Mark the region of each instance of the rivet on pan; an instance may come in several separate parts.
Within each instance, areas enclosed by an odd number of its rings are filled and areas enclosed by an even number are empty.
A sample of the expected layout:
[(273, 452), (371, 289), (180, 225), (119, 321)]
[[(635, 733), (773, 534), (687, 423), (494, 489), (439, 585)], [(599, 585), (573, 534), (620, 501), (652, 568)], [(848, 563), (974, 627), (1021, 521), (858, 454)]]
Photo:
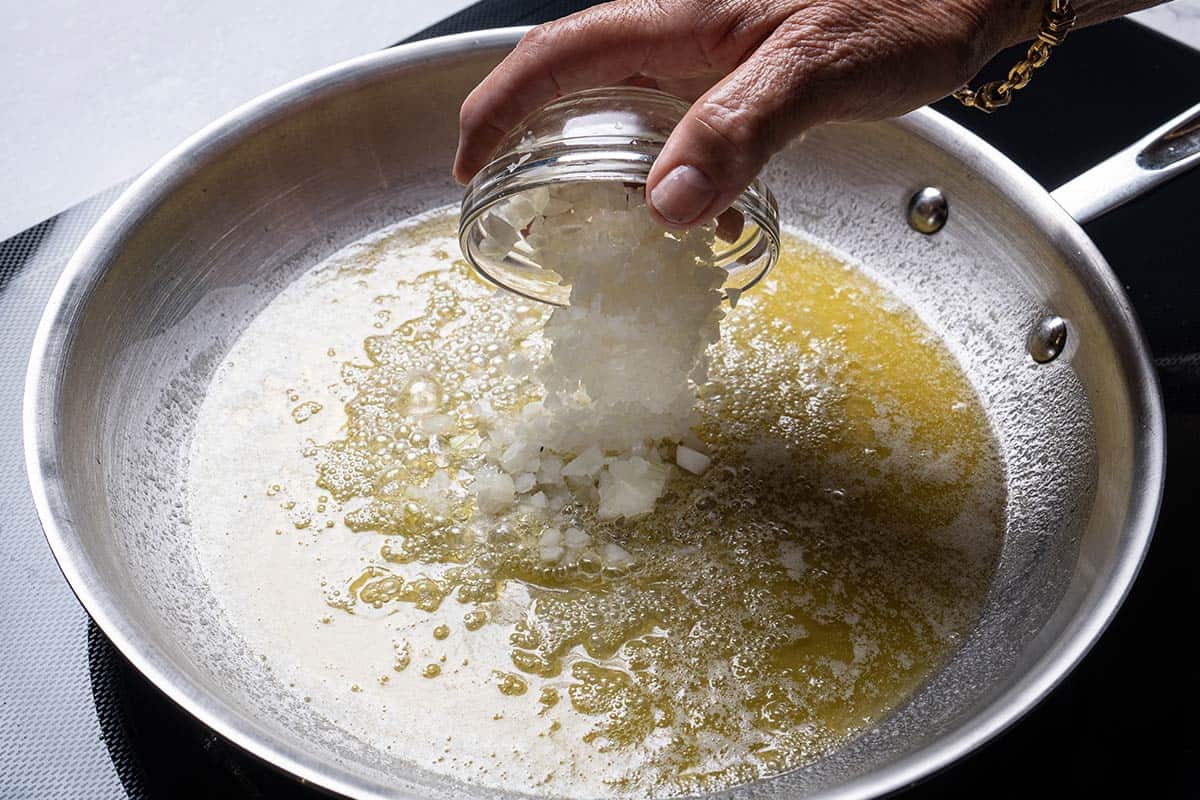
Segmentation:
[(1066, 321), (1061, 317), (1054, 315), (1049, 315), (1039, 320), (1030, 335), (1028, 342), (1028, 350), (1034, 361), (1045, 364), (1052, 361), (1061, 354), (1067, 343), (1068, 329)]
[(910, 227), (919, 232), (928, 235), (934, 234), (941, 230), (948, 218), (949, 210), (948, 202), (943, 192), (935, 187), (925, 187), (916, 192), (911, 198), (908, 205), (908, 220)]

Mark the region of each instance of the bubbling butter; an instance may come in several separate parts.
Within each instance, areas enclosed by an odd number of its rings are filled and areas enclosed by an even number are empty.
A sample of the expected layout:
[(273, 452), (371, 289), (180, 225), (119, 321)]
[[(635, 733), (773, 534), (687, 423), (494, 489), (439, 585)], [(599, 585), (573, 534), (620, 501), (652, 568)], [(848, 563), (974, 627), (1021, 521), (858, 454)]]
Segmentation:
[[(809, 763), (844, 743), (905, 701), (970, 631), (988, 587), (1004, 530), (1005, 475), (981, 405), (950, 353), (910, 310), (856, 269), (817, 246), (790, 237), (775, 273), (720, 320), (715, 285), (693, 281), (693, 319), (676, 331), (665, 318), (650, 329), (678, 338), (662, 353), (643, 343), (655, 370), (622, 374), (610, 348), (653, 315), (655, 303), (608, 310), (631, 318), (600, 347), (572, 336), (592, 308), (549, 310), (485, 287), (454, 254), (452, 215), (440, 213), (387, 230), (321, 264), (282, 293), (247, 329), (213, 379), (194, 437), (189, 488), (200, 554), (230, 621), (283, 679), (337, 725), (395, 757), (484, 786), (559, 796), (644, 797), (717, 790)], [(610, 211), (629, 200), (614, 192), (604, 203)], [(653, 423), (622, 424), (663, 408)], [(670, 386), (646, 383), (672, 369)]]

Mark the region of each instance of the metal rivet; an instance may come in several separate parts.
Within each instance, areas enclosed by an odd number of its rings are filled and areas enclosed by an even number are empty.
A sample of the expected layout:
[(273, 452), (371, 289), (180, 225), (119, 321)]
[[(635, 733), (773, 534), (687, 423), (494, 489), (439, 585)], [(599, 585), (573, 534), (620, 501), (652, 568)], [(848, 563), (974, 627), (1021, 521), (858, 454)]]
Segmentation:
[(1062, 353), (1066, 345), (1068, 336), (1068, 325), (1064, 319), (1055, 315), (1050, 315), (1039, 320), (1030, 335), (1028, 342), (1028, 350), (1032, 358), (1038, 363), (1047, 363), (1052, 361)]
[(911, 198), (908, 205), (908, 220), (910, 227), (919, 232), (927, 235), (931, 235), (940, 231), (948, 219), (949, 209), (948, 201), (942, 191), (934, 187), (925, 187), (915, 193)]

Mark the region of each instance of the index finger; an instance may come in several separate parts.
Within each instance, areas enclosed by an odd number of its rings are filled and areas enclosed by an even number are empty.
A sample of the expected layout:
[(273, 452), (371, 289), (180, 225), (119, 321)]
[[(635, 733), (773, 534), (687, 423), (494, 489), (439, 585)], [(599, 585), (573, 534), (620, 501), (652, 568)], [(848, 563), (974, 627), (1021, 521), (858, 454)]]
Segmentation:
[(534, 110), (556, 97), (583, 89), (614, 84), (640, 74), (655, 46), (661, 44), (663, 18), (640, 3), (616, 2), (597, 6), (529, 30), (514, 49), (466, 98), (460, 112), (460, 135), (453, 173), (464, 184), (487, 163), (503, 137)]

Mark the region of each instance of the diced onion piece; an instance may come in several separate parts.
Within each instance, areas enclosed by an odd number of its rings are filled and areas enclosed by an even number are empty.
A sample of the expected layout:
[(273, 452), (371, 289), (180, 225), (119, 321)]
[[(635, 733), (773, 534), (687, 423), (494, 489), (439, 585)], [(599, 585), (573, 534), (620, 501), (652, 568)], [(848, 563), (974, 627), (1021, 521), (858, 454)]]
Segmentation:
[(711, 457), (684, 445), (679, 445), (676, 450), (676, 464), (685, 470), (693, 474), (700, 475), (704, 473), (711, 464)]
[(596, 477), (604, 465), (604, 455), (597, 447), (593, 446), (586, 449), (563, 467), (561, 473), (563, 477)]
[(606, 566), (610, 566), (622, 568), (632, 565), (635, 561), (634, 557), (623, 548), (614, 543), (609, 543), (604, 546), (602, 557)]
[(525, 440), (519, 439), (505, 449), (500, 459), (502, 469), (511, 474), (523, 472), (536, 472), (539, 467), (537, 455), (537, 446)]
[(486, 466), (481, 468), (476, 475), (474, 487), (480, 509), (487, 513), (497, 513), (512, 505), (515, 499), (515, 487), (512, 477), (492, 467)]
[(501, 257), (507, 254), (519, 238), (518, 232), (509, 222), (493, 212), (489, 212), (482, 217), (481, 226), (485, 234), (479, 244), (480, 250), (486, 255), (494, 257)]
[(527, 194), (518, 193), (512, 196), (497, 206), (493, 213), (507, 223), (514, 229), (519, 231), (527, 227), (539, 212)]
[(571, 549), (581, 549), (587, 546), (591, 543), (591, 536), (581, 529), (576, 527), (568, 527), (564, 533), (564, 542), (566, 546)]
[(634, 518), (653, 511), (656, 501), (663, 491), (668, 475), (668, 470), (666, 466), (652, 464), (644, 459), (636, 457), (611, 462), (600, 476), (598, 517), (602, 519), (614, 519), (620, 517)]
[[(526, 376), (530, 371), (532, 367), (532, 362), (527, 356), (521, 353), (516, 353), (509, 361), (506, 368), (509, 376), (520, 378)], [(530, 406), (535, 405), (531, 403)]]
[(540, 467), (538, 473), (538, 483), (546, 485), (556, 485), (561, 483), (562, 479), (562, 475), (563, 461), (554, 455), (543, 454), (540, 459)]

